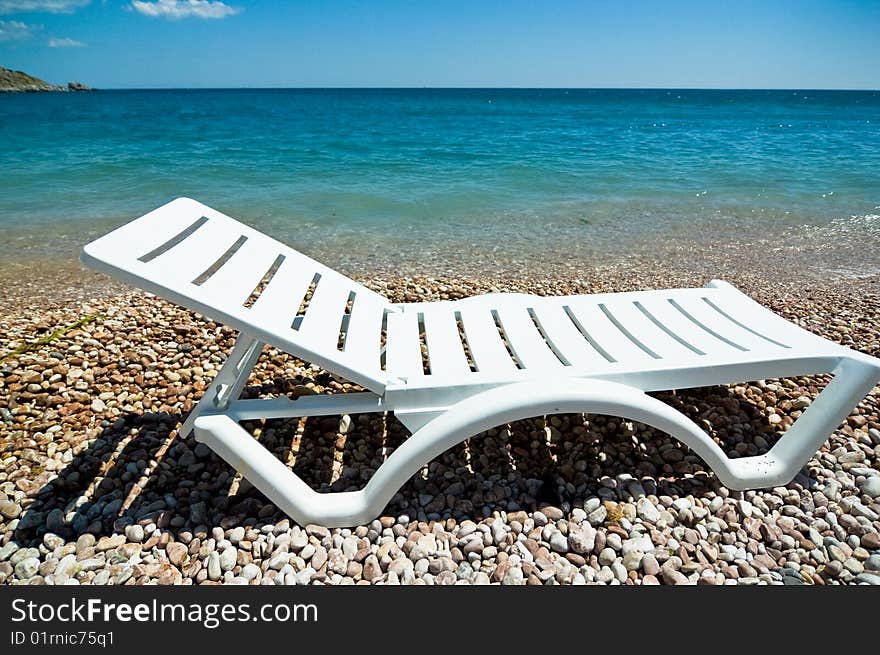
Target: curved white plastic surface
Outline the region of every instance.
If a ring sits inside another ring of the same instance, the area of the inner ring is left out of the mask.
[[[581,412],[613,415],[647,424],[674,436],[703,459],[725,485],[736,490],[787,484],[850,410],[856,398],[868,393],[879,375],[877,369],[858,362],[846,362],[831,385],[767,455],[729,460],[719,446],[689,418],[667,405],[631,387],[603,381],[582,380],[536,386],[526,382],[488,390],[456,404],[425,425],[394,451],[361,491],[323,494],[314,491],[230,418],[222,414],[199,417],[195,423],[197,438],[211,447],[291,517],[303,524],[319,523],[332,527],[357,525],[375,518],[404,483],[435,457],[464,440],[497,425],[534,416]]]

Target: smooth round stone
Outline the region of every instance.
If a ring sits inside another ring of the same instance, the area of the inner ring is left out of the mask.
[[[880,497],[880,476],[871,476],[862,481],[859,485],[859,488],[862,493],[874,498]]]
[[[568,543],[570,548],[574,553],[583,555],[591,552],[595,546],[596,530],[588,524],[579,529],[571,529],[568,536]]]
[[[567,553],[569,550],[569,539],[559,531],[554,531],[549,541],[551,548],[558,553]]]
[[[39,559],[35,557],[27,557],[18,562],[15,566],[14,571],[17,577],[22,580],[30,579],[36,575],[39,569],[40,565]]]
[[[39,559],[40,553],[38,549],[34,548],[23,548],[14,552],[9,559],[10,565],[16,566],[23,560],[31,558]]]
[[[652,523],[656,523],[660,517],[660,512],[648,498],[644,497],[638,500],[636,506],[637,512],[637,516],[643,520]]]
[[[222,572],[220,564],[220,557],[216,551],[212,551],[208,556],[207,565],[207,570],[208,578],[213,581],[219,580],[222,575]]]
[[[131,525],[130,525],[125,528],[125,535],[128,540],[135,543],[139,543],[143,541],[145,536],[144,530],[142,526],[136,523]]]
[[[860,562],[854,558],[847,558],[843,564],[845,569],[854,575],[858,575],[864,571],[864,567],[861,562]]]
[[[230,571],[235,567],[237,558],[237,549],[233,546],[229,546],[223,550],[220,555],[220,566],[223,571]]]
[[[22,509],[20,505],[9,500],[2,500],[0,503],[0,513],[5,519],[10,520],[18,518],[22,511]]]
[[[228,537],[229,542],[233,545],[237,546],[245,537],[245,527],[240,526],[233,529],[230,533]]]
[[[608,566],[612,563],[617,560],[617,555],[615,550],[609,547],[605,547],[600,553],[598,557],[599,563],[603,566]]]
[[[633,549],[623,556],[622,562],[624,568],[628,571],[637,571],[641,564],[644,554],[639,549]]]
[[[248,563],[242,568],[241,577],[248,581],[253,580],[260,576],[261,572],[260,568],[256,564]]]

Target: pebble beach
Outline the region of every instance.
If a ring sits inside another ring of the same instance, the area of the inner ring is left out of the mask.
[[[8,274],[0,335],[0,583],[46,585],[220,584],[619,585],[880,585],[880,387],[862,402],[788,486],[736,493],[722,487],[702,461],[669,435],[640,424],[606,416],[558,414],[496,427],[441,455],[404,486],[377,520],[349,530],[295,524],[205,446],[176,431],[226,358],[236,332],[168,303],[69,265],[71,270]],[[716,271],[777,313],[824,337],[875,356],[880,355],[880,278],[793,274],[787,265],[733,268],[722,251],[714,262],[679,264],[683,259],[586,267],[561,266],[539,273],[458,269],[417,276],[388,270],[354,277],[396,301],[451,299],[495,290],[547,295],[704,285]],[[373,414],[245,423],[246,429],[318,491],[358,490],[409,432],[390,415]],[[732,458],[765,453],[826,385],[826,376],[757,381],[655,394],[698,422]],[[250,378],[245,396],[337,394],[360,389],[269,347]]]

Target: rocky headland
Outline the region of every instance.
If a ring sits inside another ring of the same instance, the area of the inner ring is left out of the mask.
[[[86,91],[93,90],[80,82],[72,81],[65,85],[56,85],[52,84],[23,72],[9,69],[0,66],[0,92],[49,92]]]

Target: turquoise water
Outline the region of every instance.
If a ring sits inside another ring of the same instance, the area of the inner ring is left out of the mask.
[[[94,235],[180,195],[191,196],[317,254],[342,251],[355,260],[417,254],[424,257],[487,255],[495,251],[542,257],[561,251],[599,254],[629,249],[658,239],[732,237],[742,233],[845,225],[847,230],[876,230],[880,211],[880,92],[786,91],[575,90],[282,90],[107,91],[81,94],[0,95],[0,256],[7,258],[68,252]]]

